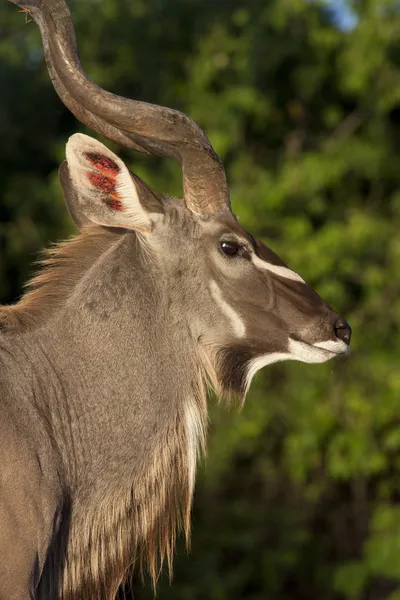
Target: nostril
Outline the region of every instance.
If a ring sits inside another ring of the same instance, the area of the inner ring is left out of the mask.
[[[352,330],[350,326],[347,322],[342,319],[339,319],[335,324],[334,328],[336,337],[340,340],[344,342],[348,345],[350,344],[351,334],[352,334]]]

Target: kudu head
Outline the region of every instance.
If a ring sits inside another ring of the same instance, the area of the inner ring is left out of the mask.
[[[116,143],[140,151],[174,158],[182,164],[184,200],[162,200],[125,166],[121,160],[100,142],[81,134],[73,135],[67,145],[67,161],[61,166],[60,175],[69,211],[79,227],[94,224],[131,231],[148,250],[149,260],[160,265],[162,291],[169,296],[170,318],[186,322],[188,332],[196,343],[214,385],[222,392],[238,392],[243,398],[254,373],[265,365],[284,359],[293,359],[310,363],[323,362],[348,351],[351,333],[350,326],[271,250],[244,230],[231,211],[228,188],[223,167],[205,134],[192,120],[178,111],[116,96],[96,86],[84,73],[79,62],[71,18],[64,0],[11,0],[22,8],[27,7],[40,27],[49,71],[54,85],[61,99],[80,121]]]

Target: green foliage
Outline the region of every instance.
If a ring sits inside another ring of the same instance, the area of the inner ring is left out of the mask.
[[[163,600],[226,600],[245,598],[252,600],[400,600],[400,371],[400,170],[397,157],[400,140],[400,10],[394,0],[351,2],[359,20],[353,32],[340,31],[333,23],[325,3],[317,1],[181,0],[86,0],[72,5],[83,65],[95,81],[114,92],[184,110],[203,126],[227,166],[233,206],[241,221],[254,235],[263,239],[351,322],[354,332],[352,357],[327,365],[277,364],[259,375],[241,413],[213,406],[208,457],[200,474],[194,509],[194,533],[190,557],[181,546],[172,587],[162,578],[158,595]],[[33,255],[42,245],[63,237],[73,229],[63,207],[56,176],[67,137],[81,127],[60,104],[51,87],[43,62],[39,33],[5,1],[0,8],[0,243],[0,300],[9,302],[18,295]],[[159,192],[181,194],[180,168],[167,161],[119,152]],[[138,586],[134,598],[151,598],[152,590]]]

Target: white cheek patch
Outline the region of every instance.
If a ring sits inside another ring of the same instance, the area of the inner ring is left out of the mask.
[[[299,275],[295,272],[288,268],[283,266],[275,265],[259,258],[257,255],[253,254],[252,256],[253,264],[258,267],[265,270],[284,278],[303,283],[305,283],[304,279]]]
[[[216,302],[223,313],[229,320],[233,331],[238,338],[243,338],[246,333],[246,328],[244,323],[239,314],[223,299],[221,290],[218,285],[215,281],[211,281],[209,285],[210,291],[213,298]]]

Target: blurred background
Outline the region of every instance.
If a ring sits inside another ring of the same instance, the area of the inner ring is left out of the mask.
[[[157,592],[160,600],[400,600],[400,591],[400,158],[400,2],[393,0],[316,1],[296,0],[82,0],[71,3],[83,65],[94,81],[113,92],[184,110],[204,128],[227,168],[234,210],[251,233],[265,241],[349,321],[353,328],[352,357],[323,365],[285,363],[271,366],[257,376],[242,413],[211,402],[210,449],[200,468],[194,503],[191,555],[179,543],[172,586],[163,575]],[[63,203],[56,174],[69,136],[76,131],[86,131],[62,105],[52,88],[44,63],[38,27],[4,0],[0,6],[0,299],[4,303],[17,300],[39,249],[74,232]],[[181,195],[181,173],[178,164],[114,148],[140,176],[160,192]],[[154,596],[148,583],[134,585],[135,600],[148,600]]]

